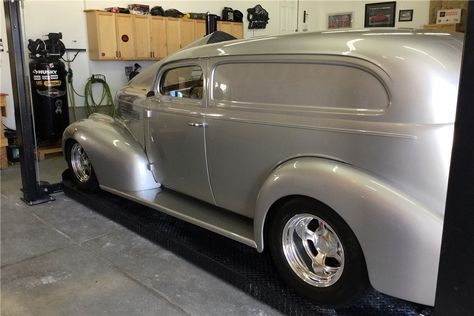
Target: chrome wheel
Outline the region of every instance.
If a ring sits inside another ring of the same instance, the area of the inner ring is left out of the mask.
[[[298,214],[289,219],[284,227],[282,237],[283,252],[289,265],[296,275],[308,284],[318,287],[328,287],[337,282],[342,274],[344,267],[344,250],[338,236],[330,225],[317,216],[310,214]]]
[[[71,148],[70,155],[70,161],[73,173],[79,182],[84,183],[88,182],[92,175],[92,167],[88,157],[81,145],[79,143],[75,143]]]

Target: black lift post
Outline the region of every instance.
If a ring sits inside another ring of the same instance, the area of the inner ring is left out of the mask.
[[[4,0],[4,5],[6,21],[6,25],[12,82],[15,114],[15,118],[17,129],[17,139],[19,144],[23,199],[27,204],[32,205],[54,200],[46,193],[50,192],[49,185],[41,186],[37,178],[35,154],[33,119],[30,96],[28,88],[29,84],[25,75],[27,69],[27,65],[24,60],[24,44],[22,33],[20,0]]]
[[[443,232],[435,307],[435,315],[473,315],[474,311],[474,180],[474,3],[468,0],[468,13],[458,99],[453,147]]]

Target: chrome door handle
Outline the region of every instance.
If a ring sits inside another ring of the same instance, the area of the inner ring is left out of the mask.
[[[207,125],[207,123],[201,123],[191,122],[186,123],[190,126],[195,127],[206,127]]]

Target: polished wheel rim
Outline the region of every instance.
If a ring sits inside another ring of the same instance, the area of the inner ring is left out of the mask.
[[[283,230],[282,242],[284,254],[288,263],[292,269],[302,280],[311,285],[318,287],[327,287],[336,283],[342,274],[344,267],[344,251],[341,243],[333,228],[320,218],[311,214],[297,214],[290,219],[286,224]]]
[[[81,145],[79,143],[75,143],[71,149],[71,165],[74,173],[76,177],[79,181],[83,183],[88,181],[91,176],[92,168],[89,159]]]

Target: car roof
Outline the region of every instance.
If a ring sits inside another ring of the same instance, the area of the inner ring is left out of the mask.
[[[128,85],[137,86],[144,86],[151,84],[147,78],[156,74],[159,68],[166,64],[178,61],[185,60],[227,56],[270,55],[329,55],[354,57],[366,60],[378,66],[387,73],[400,72],[404,71],[408,77],[412,71],[426,71],[435,67],[439,67],[440,75],[458,76],[464,37],[462,33],[453,33],[430,30],[408,29],[370,29],[296,33],[284,35],[255,37],[249,39],[226,41],[213,44],[206,44],[206,37],[192,43],[184,48],[149,67],[131,81]],[[409,62],[399,64],[399,60],[408,60]]]
[[[383,81],[390,93],[391,105],[390,117],[386,113],[385,118],[394,122],[439,123],[454,122],[458,86],[463,44],[463,34],[410,29],[380,29],[375,30],[330,31],[311,33],[300,33],[288,35],[257,37],[244,40],[227,41],[214,44],[204,44],[205,38],[197,41],[148,68],[130,82],[128,87],[145,91],[152,89],[153,80],[161,67],[171,63],[196,60],[228,58],[238,60],[240,55],[247,62],[252,59],[247,56],[261,56],[257,60],[262,60],[262,55],[319,56],[348,60],[352,57],[357,59],[357,65],[362,60],[369,63],[371,69],[384,77]]]
[[[447,46],[459,52],[461,51],[463,42],[463,34],[442,32],[430,30],[404,29],[364,29],[360,30],[331,31],[300,33],[272,36],[255,37],[250,39],[227,41],[214,44],[198,45],[194,46],[192,44],[165,59],[164,63],[184,59],[223,56],[277,54],[321,54],[353,56],[371,60],[380,63],[384,53],[396,54],[407,49],[417,50],[426,54],[421,53],[423,58],[432,53],[442,59],[453,57],[442,50]]]

